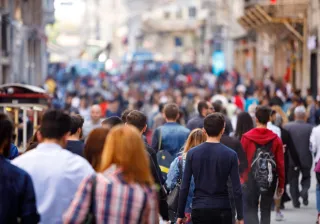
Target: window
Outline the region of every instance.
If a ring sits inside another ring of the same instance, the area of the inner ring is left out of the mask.
[[[197,10],[196,12],[196,7],[189,7],[189,18],[195,18],[196,16]]]

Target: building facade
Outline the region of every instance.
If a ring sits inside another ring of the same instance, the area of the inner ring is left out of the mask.
[[[294,89],[300,89],[305,94],[310,85],[310,62],[309,51],[307,45],[309,33],[308,22],[308,16],[309,0],[281,0],[276,1],[262,0],[246,0],[244,3],[244,11],[243,15],[239,17],[238,22],[247,30],[247,34],[241,37],[235,38],[235,67],[242,73],[261,80],[267,75],[271,75],[277,80],[284,80],[292,84]]]
[[[0,3],[1,10],[0,14],[2,23],[1,36],[1,46],[0,61],[2,62],[0,70],[0,83],[7,83],[11,82],[26,83],[36,85],[41,85],[46,77],[47,63],[46,42],[45,25],[54,23],[54,13],[53,0],[36,0],[32,1],[14,0],[2,0]]]

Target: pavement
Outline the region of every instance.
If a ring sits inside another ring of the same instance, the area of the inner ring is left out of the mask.
[[[292,204],[291,202],[286,203],[285,208],[286,209],[282,211],[284,215],[285,220],[280,222],[275,221],[275,212],[272,212],[272,220],[271,224],[315,224],[316,222],[317,211],[316,208],[316,181],[314,173],[312,171],[312,176],[311,187],[309,193],[309,204],[306,208],[301,202],[301,208],[299,209],[295,209]]]

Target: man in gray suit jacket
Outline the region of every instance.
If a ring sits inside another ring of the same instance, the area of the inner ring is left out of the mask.
[[[299,198],[301,197],[303,199],[303,203],[306,207],[308,204],[308,191],[310,187],[311,181],[312,155],[310,151],[310,136],[313,128],[314,127],[306,122],[306,110],[303,106],[299,106],[295,108],[294,113],[295,121],[287,123],[284,127],[290,134],[292,136],[293,142],[297,150],[301,164],[301,170],[299,170],[290,164],[289,165],[290,192],[292,197],[294,208],[300,208],[300,203]],[[301,172],[302,177],[301,184],[302,189],[303,190],[299,191],[299,176]]]

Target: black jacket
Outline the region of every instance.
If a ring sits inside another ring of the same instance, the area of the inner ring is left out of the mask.
[[[162,216],[163,220],[168,221],[169,219],[168,209],[167,198],[167,194],[165,189],[163,185],[165,183],[162,177],[161,171],[157,161],[156,153],[154,149],[148,145],[148,144],[145,140],[145,146],[147,151],[149,155],[150,167],[152,173],[153,179],[154,177],[155,182],[159,187],[160,185],[159,196],[159,207],[160,215]]]
[[[247,158],[240,141],[237,139],[233,137],[231,137],[227,135],[223,135],[220,142],[236,152],[238,156],[239,161],[240,161],[239,167],[239,171],[240,175],[248,166],[248,163]]]

